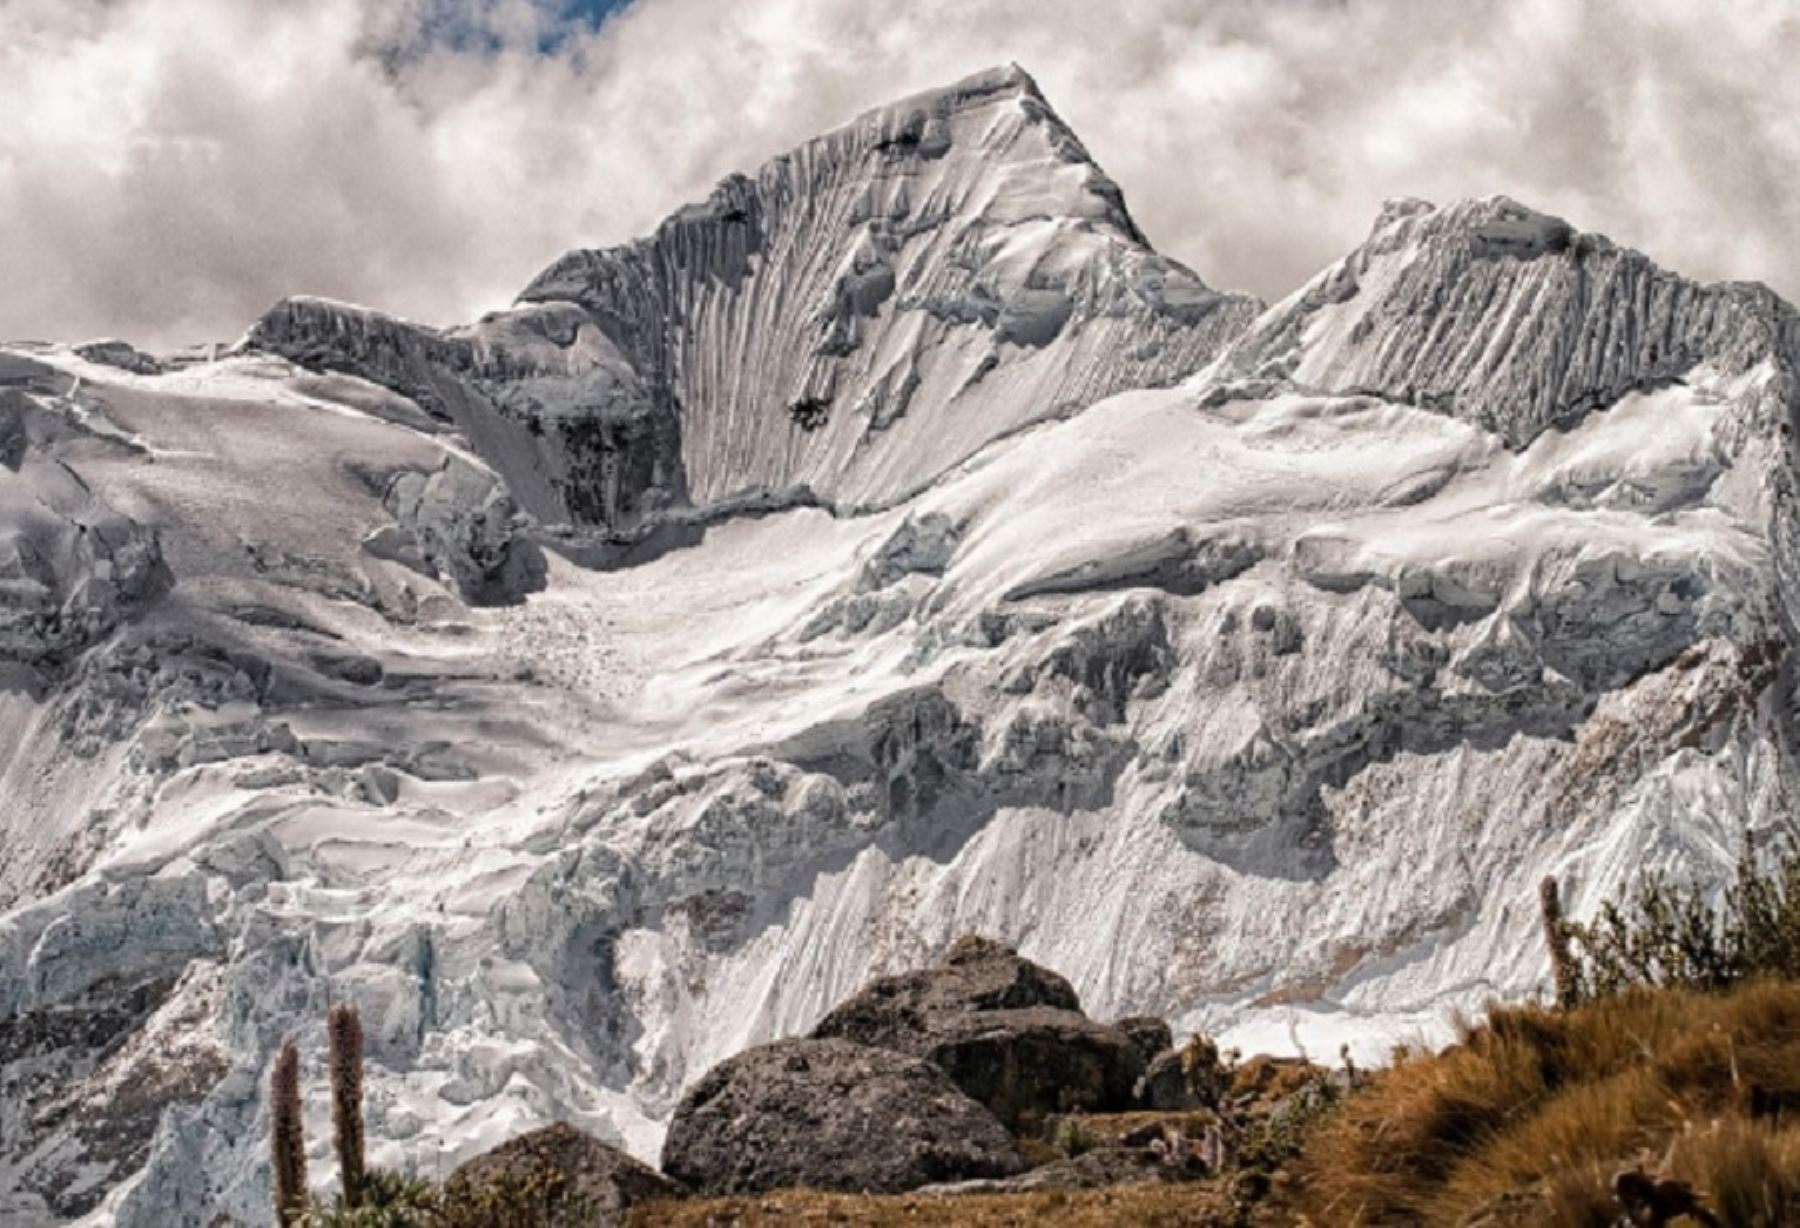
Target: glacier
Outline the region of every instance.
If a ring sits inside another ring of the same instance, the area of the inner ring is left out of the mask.
[[[1542,987],[1535,884],[1553,871],[1579,915],[1652,866],[1715,882],[1744,839],[1793,825],[1794,456],[1800,316],[1762,286],[1697,284],[1510,199],[1388,203],[1363,244],[1277,305],[1218,290],[1149,247],[1119,193],[1022,70],[1006,67],[878,109],[720,187],[637,243],[558,259],[507,310],[446,330],[315,298],[285,300],[224,351],[148,356],[121,342],[0,346],[0,736],[0,1217],[10,1224],[256,1224],[268,1202],[262,1073],[284,1035],[298,1036],[316,1082],[326,1005],[353,998],[368,1028],[371,1159],[432,1174],[531,1126],[564,1119],[650,1158],[681,1089],[746,1044],[803,1032],[870,975],[915,965],[975,930],[1067,975],[1096,1019],[1150,1012],[1248,1047],[1381,1055],[1395,1038],[1441,1036],[1448,1012]]]

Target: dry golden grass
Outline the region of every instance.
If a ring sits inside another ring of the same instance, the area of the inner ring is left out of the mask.
[[[1318,1078],[1322,1072],[1320,1068],[1296,1059],[1256,1055],[1247,1059],[1232,1069],[1225,1093],[1227,1100],[1235,1100],[1251,1095],[1260,1101],[1278,1101],[1294,1094],[1307,1084]]]
[[[1122,1146],[1129,1137],[1157,1132],[1164,1128],[1175,1130],[1196,1139],[1218,1118],[1208,1110],[1193,1111],[1139,1111],[1104,1114],[1086,1114],[1053,1120],[1047,1130],[1052,1139],[1059,1133],[1058,1127],[1069,1121],[1077,1122],[1095,1147]],[[1052,1158],[1060,1158],[1062,1154],[1052,1146]],[[1022,1145],[1033,1140],[1021,1140]]]
[[[1672,1175],[1710,1193],[1708,1205],[1727,1225],[1750,1224],[1773,1225],[1800,1224],[1800,1123],[1789,1117],[1784,1124],[1727,1116],[1709,1128],[1684,1135],[1673,1147],[1670,1166]]]
[[[1687,1183],[1727,1228],[1800,1227],[1800,982],[1761,982],[1715,994],[1663,989],[1631,991],[1564,1012],[1535,1007],[1501,1007],[1441,1054],[1405,1057],[1338,1102],[1309,1136],[1304,1154],[1276,1175],[1270,1189],[1225,1178],[1197,1182],[999,1195],[863,1196],[801,1191],[659,1203],[632,1210],[631,1228],[773,1228],[777,1225],[970,1226],[977,1228],[1127,1225],[1308,1225],[1314,1228],[1354,1228],[1358,1225],[1460,1225],[1466,1228],[1605,1228],[1619,1221],[1612,1180],[1623,1169],[1639,1166],[1658,1177]],[[1081,1117],[1089,1146],[1111,1146],[1161,1121],[1198,1134],[1211,1115],[1138,1113]],[[1231,1094],[1254,1093],[1277,1104],[1311,1077],[1306,1071],[1252,1060],[1235,1071]],[[1056,1158],[1056,1150],[1034,1138],[1034,1163]]]
[[[1375,1075],[1312,1139],[1299,1170],[1306,1210],[1317,1224],[1483,1224],[1605,1225],[1619,1214],[1608,1192],[1614,1173],[1635,1163],[1690,1182],[1727,1225],[1776,1225],[1792,1214],[1800,1179],[1800,983],[1767,981],[1716,996],[1677,990],[1632,991],[1564,1013],[1533,1007],[1497,1008],[1484,1025],[1465,1027],[1461,1043],[1440,1055],[1412,1058]]]
[[[1024,1194],[936,1196],[831,1194],[801,1190],[728,1198],[661,1202],[634,1207],[627,1220],[627,1228],[784,1228],[788,1225],[844,1225],[919,1228],[954,1225],[958,1228],[1033,1228],[1046,1223],[1075,1228],[1113,1228],[1120,1225],[1142,1225],[1146,1228],[1219,1228],[1240,1222],[1232,1215],[1229,1193],[1213,1184],[1158,1184],[1085,1191],[1050,1191]]]

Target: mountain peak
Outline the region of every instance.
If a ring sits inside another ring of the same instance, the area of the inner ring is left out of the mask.
[[[749,222],[753,197],[810,200],[847,190],[860,193],[832,223],[854,226],[885,220],[921,228],[941,221],[974,220],[1001,225],[1031,218],[1079,220],[1114,228],[1132,243],[1149,246],[1125,206],[1122,193],[1048,103],[1033,78],[1016,63],[991,69],[866,110],[855,118],[763,163],[755,172],[727,174],[706,199],[676,210],[650,239],[603,251],[575,249],[555,262],[524,288],[520,301],[578,297],[593,261],[671,236],[695,224]]]
[[[1435,205],[1409,198],[1385,202],[1366,242],[1265,314],[1232,349],[1225,368],[1240,378],[1329,393],[1371,394],[1444,412],[1499,434],[1518,449],[1546,430],[1570,426],[1628,394],[1678,381],[1703,362],[1735,375],[1768,355],[1793,355],[1794,311],[1761,287],[1699,284],[1657,266],[1649,257],[1502,195]]]
[[[877,507],[916,491],[990,441],[1033,420],[1074,411],[1121,388],[1172,383],[1204,364],[1261,306],[1251,298],[1216,293],[1189,270],[1151,251],[1116,188],[1019,67],[1010,65],[877,108],[745,174],[726,177],[705,202],[680,210],[646,239],[612,249],[572,251],[545,270],[521,295],[522,303],[577,303],[681,414],[683,466],[696,503],[706,505],[746,492],[802,488],[837,507]],[[956,402],[980,399],[980,413],[952,411]],[[987,390],[1002,382],[1013,395],[997,398]]]
[[[526,509],[540,519],[636,536],[671,518],[798,502],[851,511],[886,506],[920,491],[991,442],[1033,422],[1068,415],[1122,389],[1172,384],[1199,369],[1245,328],[1262,304],[1247,296],[1216,293],[1188,269],[1153,252],[1126,210],[1123,198],[1021,67],[1009,64],[874,109],[746,173],[727,175],[706,199],[676,211],[650,236],[615,248],[572,250],[531,281],[512,310],[445,333],[321,304],[285,303],[251,331],[251,344],[310,366],[350,371],[404,394],[478,440]]]
[[[971,73],[947,85],[927,88],[888,103],[869,108],[847,126],[852,126],[872,116],[886,112],[919,109],[934,111],[958,110],[971,105],[982,105],[996,98],[1028,99],[1048,107],[1041,89],[1033,76],[1015,61]]]

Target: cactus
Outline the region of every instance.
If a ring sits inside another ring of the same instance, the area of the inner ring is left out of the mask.
[[[353,1208],[362,1205],[366,1174],[362,1084],[363,1036],[359,1015],[354,1005],[341,1003],[331,1008],[328,1016],[329,1064],[334,1141],[339,1163],[344,1203]]]
[[[299,1052],[290,1038],[282,1044],[272,1070],[270,1080],[270,1146],[276,1219],[281,1228],[295,1228],[305,1215],[307,1202],[305,1146],[301,1112],[299,1080]]]
[[[1563,1009],[1574,1008],[1582,998],[1580,969],[1571,951],[1569,927],[1563,917],[1557,881],[1554,876],[1545,876],[1540,885],[1540,910],[1545,937],[1552,965],[1556,1003]]]

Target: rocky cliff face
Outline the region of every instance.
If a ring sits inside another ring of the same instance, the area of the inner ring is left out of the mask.
[[[1251,1045],[1367,1046],[1542,982],[1534,886],[1554,869],[1578,915],[1650,865],[1708,878],[1791,811],[1796,313],[1761,288],[1701,286],[1506,200],[1388,207],[1360,249],[1264,314],[1150,252],[1117,196],[1021,73],[1004,70],[875,112],[720,190],[634,246],[559,260],[512,311],[445,332],[311,299],[283,303],[217,362],[117,362],[115,348],[0,350],[0,511],[11,564],[0,610],[0,1150],[0,1218],[19,1223],[258,1223],[267,1203],[261,1073],[284,1033],[316,1056],[324,1003],[353,996],[367,1025],[375,1162],[435,1171],[535,1124],[565,1118],[650,1156],[682,1091],[715,1062],[761,1040],[802,1035],[869,976],[926,962],[963,931],[992,933],[1067,974],[1094,1019],[1150,1012]]]

